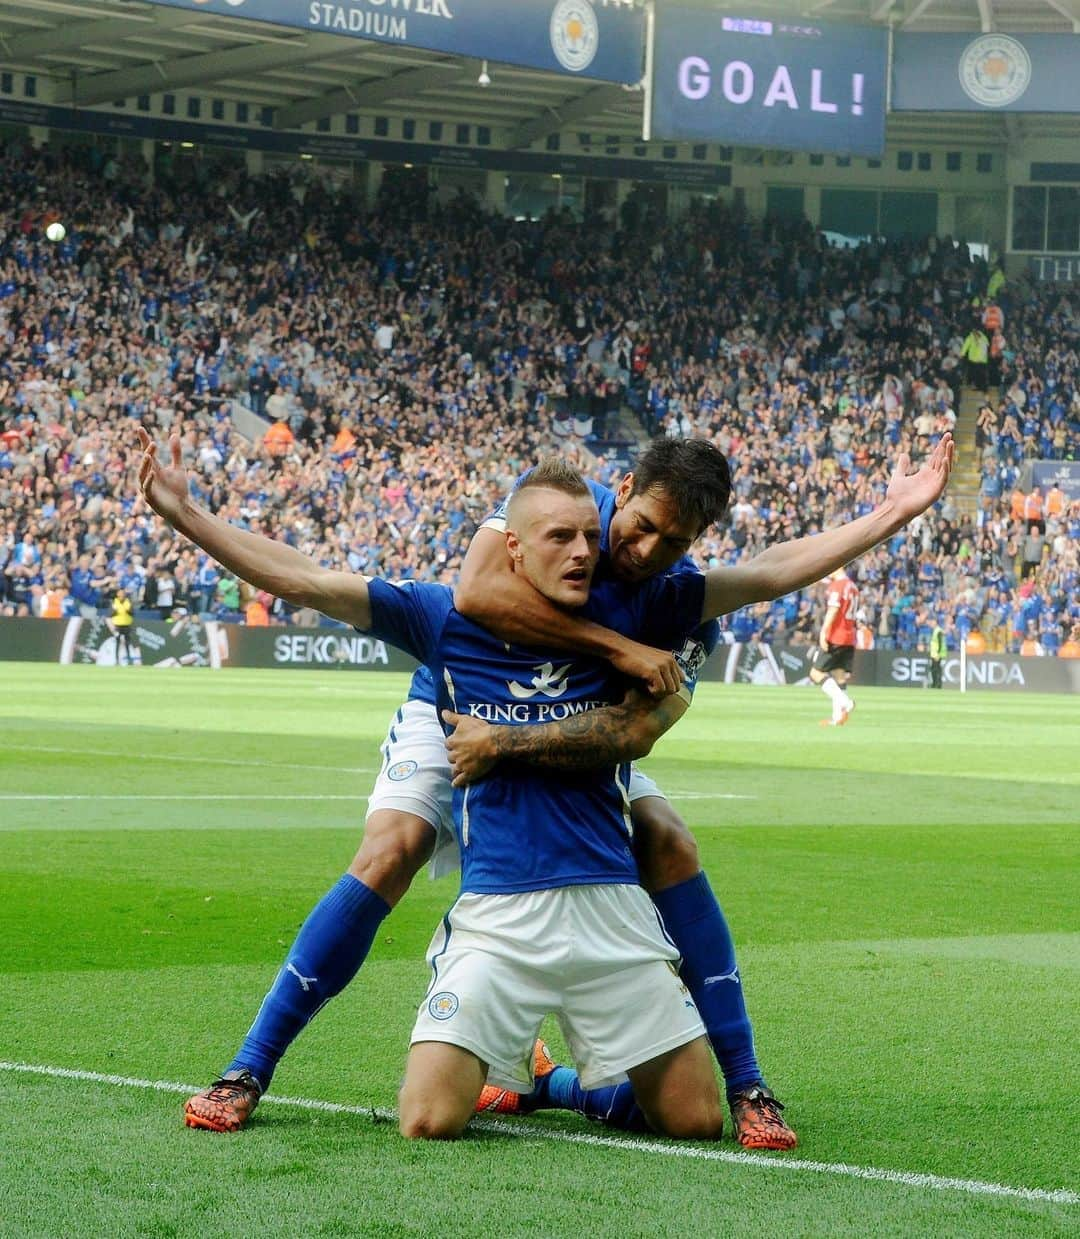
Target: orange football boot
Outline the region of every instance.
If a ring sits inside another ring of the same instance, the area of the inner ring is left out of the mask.
[[[759,1082],[736,1093],[730,1100],[735,1138],[744,1147],[754,1149],[785,1150],[794,1148],[797,1143],[797,1136],[780,1115],[784,1107],[763,1083]]]
[[[221,1133],[237,1132],[244,1126],[260,1100],[262,1090],[256,1078],[247,1069],[228,1072],[206,1089],[196,1094],[187,1101],[184,1108],[184,1121],[187,1126]]]

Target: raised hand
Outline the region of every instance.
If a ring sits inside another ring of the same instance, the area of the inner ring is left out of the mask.
[[[955,447],[951,433],[946,432],[918,471],[913,472],[909,454],[903,453],[899,457],[888,487],[886,499],[892,503],[900,517],[906,522],[923,512],[938,500],[944,492],[953,466]]]
[[[164,465],[158,457],[157,445],[149,436],[144,428],[138,427],[139,444],[143,454],[140,462],[138,479],[140,491],[151,508],[169,522],[173,524],[182,511],[188,499],[188,479],[182,465],[180,437],[172,434],[169,441],[171,465]]]

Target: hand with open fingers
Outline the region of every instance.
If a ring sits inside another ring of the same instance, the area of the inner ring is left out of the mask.
[[[172,524],[188,499],[188,479],[182,465],[180,437],[174,434],[169,439],[171,465],[163,464],[159,457],[157,445],[150,437],[144,428],[138,427],[139,442],[142,452],[138,476],[140,491],[151,508]]]
[[[621,645],[619,650],[610,660],[615,669],[628,678],[641,681],[649,695],[660,699],[678,692],[682,688],[684,677],[674,657],[670,652],[627,639]]]
[[[912,472],[910,457],[904,452],[899,458],[888,487],[887,496],[906,522],[923,512],[938,500],[944,492],[953,466],[955,446],[951,433],[947,431],[918,471]]]
[[[457,714],[449,710],[442,710],[443,721],[454,730],[446,737],[446,744],[454,787],[464,787],[481,779],[496,765],[499,759],[493,741],[494,729],[482,720]]]

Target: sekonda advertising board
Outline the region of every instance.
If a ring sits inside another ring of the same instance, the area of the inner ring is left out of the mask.
[[[275,663],[301,666],[314,665],[325,666],[349,663],[355,666],[368,666],[378,664],[385,668],[389,660],[386,645],[381,641],[363,636],[340,636],[336,634],[319,634],[293,633],[276,636],[273,647]]]
[[[411,670],[416,664],[411,658],[380,640],[348,630],[248,629],[236,631],[238,638],[230,665],[255,666],[276,666],[325,670],[335,668],[355,670]]]
[[[967,666],[967,687],[1017,688],[1022,689],[1028,686],[1019,657],[1003,656],[981,656],[969,659]],[[889,683],[922,685],[930,680],[930,660],[926,655],[892,655],[885,660]],[[945,684],[958,686],[961,682],[961,661],[957,655],[944,661],[942,678]]]
[[[969,656],[966,661],[966,686],[969,691],[986,689],[1012,691],[1080,692],[1080,661],[1050,657],[1020,657],[1013,654]],[[873,660],[875,675],[865,681],[881,685],[891,684],[921,687],[930,680],[930,661],[927,655],[883,652],[863,656],[867,662]],[[961,685],[961,659],[954,655],[944,661],[942,678],[945,686],[958,689]]]
[[[247,627],[185,617],[170,624],[144,620],[135,627],[129,650],[121,653],[108,620],[104,616],[87,619],[0,618],[0,660],[88,663],[107,669],[129,661],[141,666],[210,668],[265,667],[354,671],[414,671],[416,660],[380,640],[345,628]],[[701,669],[699,679],[764,686],[809,684],[810,646],[722,643]],[[1080,693],[1080,660],[1000,654],[968,657],[966,664],[967,690]],[[853,680],[856,686],[866,685],[920,688],[930,684],[930,661],[924,653],[876,650],[856,652]],[[944,688],[958,692],[961,682],[960,658],[952,654],[943,665]]]
[[[969,656],[966,661],[966,686],[968,690],[1025,691],[1065,693],[1080,692],[1080,660],[1002,654]],[[811,647],[756,643],[721,645],[703,669],[700,679],[760,685],[808,685]],[[855,652],[853,684],[920,688],[930,684],[930,660],[925,653],[877,650]],[[943,682],[946,689],[959,690],[961,683],[961,663],[958,655],[951,655],[943,665]]]

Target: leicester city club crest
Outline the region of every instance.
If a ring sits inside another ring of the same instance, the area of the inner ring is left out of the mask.
[[[1001,34],[989,34],[978,37],[966,46],[961,55],[958,68],[960,83],[964,91],[973,101],[987,107],[1005,107],[1019,99],[1028,88],[1032,75],[1031,60],[1026,48],[1017,40]]]
[[[414,760],[408,759],[391,764],[387,770],[387,776],[390,780],[397,781],[405,781],[415,774],[418,768],[418,763]]]
[[[430,1014],[434,1019],[442,1021],[449,1020],[457,1011],[459,1007],[459,1001],[456,995],[446,990],[433,996],[428,1003],[428,1009]]]
[[[550,36],[552,48],[560,65],[572,72],[581,72],[593,62],[599,43],[599,29],[597,19],[590,0],[559,0],[553,10],[550,25]]]

